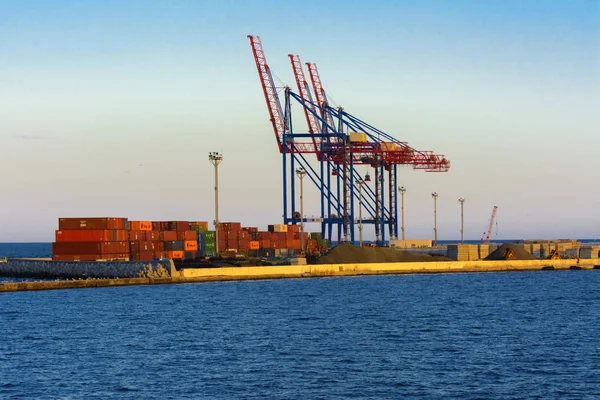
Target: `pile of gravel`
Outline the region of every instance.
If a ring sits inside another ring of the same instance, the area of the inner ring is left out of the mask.
[[[537,258],[527,251],[525,249],[523,245],[514,244],[510,243],[504,243],[499,247],[487,256],[484,260],[506,260],[510,259],[521,260],[534,260]],[[514,257],[509,257],[509,250],[511,250]]]
[[[347,243],[341,243],[333,248],[327,253],[316,259],[309,259],[308,262],[312,264],[342,264],[365,263],[382,263],[405,262],[421,262],[444,261],[452,261],[448,257],[442,256],[433,256],[425,254],[414,254],[406,251],[398,250],[392,248],[360,247]]]

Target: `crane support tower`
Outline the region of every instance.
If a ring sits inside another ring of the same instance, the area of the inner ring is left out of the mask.
[[[269,115],[270,120],[282,158],[283,202],[283,224],[299,224],[307,222],[320,222],[323,237],[333,240],[335,226],[338,240],[355,242],[355,224],[374,224],[377,243],[381,245],[386,241],[385,228],[387,224],[390,239],[396,239],[398,230],[397,179],[397,166],[407,166],[428,172],[448,172],[451,163],[442,155],[427,151],[420,151],[365,122],[340,107],[330,107],[316,64],[306,63],[312,84],[312,94],[299,55],[288,54],[298,89],[298,95],[287,86],[283,87],[283,103],[279,97],[278,89],[275,85],[259,36],[248,35]],[[309,218],[297,212],[295,195],[296,179],[295,169],[301,166],[320,193],[320,218]],[[354,216],[355,203],[360,201],[356,181],[370,182],[369,173],[362,176],[357,169],[358,165],[373,168],[374,176],[373,188],[365,184],[362,189],[362,206],[366,213],[360,222]],[[292,117],[292,104],[302,107],[307,129],[298,128]],[[313,153],[316,159],[308,158]]]
[[[481,243],[484,244],[489,244],[489,242],[494,222],[495,219],[498,206],[494,206],[491,216],[488,229],[486,233],[485,231],[481,239]]]

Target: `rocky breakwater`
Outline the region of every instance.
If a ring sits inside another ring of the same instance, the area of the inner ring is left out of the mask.
[[[146,262],[68,262],[41,260],[31,260],[9,259],[5,262],[0,263],[0,276],[5,277],[13,277],[47,279],[82,279],[149,278],[167,278],[171,277],[171,271],[174,270],[171,260],[166,260]]]

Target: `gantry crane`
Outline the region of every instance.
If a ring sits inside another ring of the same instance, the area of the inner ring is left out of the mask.
[[[329,106],[316,64],[307,63],[316,100],[312,97],[308,82],[305,77],[299,56],[289,55],[300,94],[296,94],[286,85],[284,92],[284,107],[282,107],[259,36],[248,35],[268,109],[271,122],[282,158],[283,170],[283,223],[320,222],[323,235],[332,240],[332,227],[337,225],[338,240],[354,241],[354,203],[358,198],[355,181],[362,178],[354,166],[367,165],[375,169],[374,191],[365,185],[363,205],[370,217],[360,222],[374,224],[378,244],[385,241],[384,224],[389,225],[390,238],[395,238],[398,228],[396,187],[398,165],[410,165],[415,169],[422,169],[429,172],[447,172],[451,164],[444,156],[427,151],[418,151],[347,112],[341,107],[333,108]],[[295,213],[295,172],[296,164],[302,167],[321,193],[321,218],[308,219]],[[302,105],[309,132],[295,132],[291,111],[293,101]],[[385,171],[388,171],[389,201],[387,207],[384,200]],[[316,154],[318,169],[314,168],[305,155]],[[332,176],[336,177],[332,183]]]

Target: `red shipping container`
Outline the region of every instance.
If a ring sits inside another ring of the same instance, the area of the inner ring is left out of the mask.
[[[167,252],[163,251],[154,251],[153,254],[154,254],[154,258],[169,258]]]
[[[189,226],[189,221],[175,221],[171,223],[175,225],[173,226],[172,224],[171,229],[171,230],[182,231],[186,231],[190,229]]]
[[[196,231],[188,230],[186,231],[181,231],[177,232],[177,236],[178,236],[177,240],[192,240],[197,241],[197,233]]]
[[[174,241],[178,240],[178,236],[176,231],[162,231],[164,232],[160,232],[159,236],[161,241]]]
[[[166,230],[164,227],[164,223],[159,221],[153,221],[152,224],[152,230],[158,232]]]
[[[250,233],[246,231],[241,230],[237,232],[238,239],[241,240],[249,240],[251,239],[251,235]]]
[[[145,231],[137,230],[130,230],[128,236],[129,241],[140,241],[145,240],[146,236],[146,232]]]
[[[138,260],[143,261],[152,261],[154,258],[154,252],[152,251],[141,251],[138,256]]]
[[[155,247],[156,242],[144,241],[140,241],[139,244],[140,252],[151,251],[157,250],[158,248],[157,246]]]
[[[219,226],[220,230],[227,231],[237,231],[241,230],[241,223],[239,222],[221,222]]]
[[[130,242],[130,251],[132,254],[136,254],[140,252],[140,242],[132,242],[134,241]]]
[[[56,242],[52,244],[52,253],[65,255],[76,254],[113,254],[128,253],[129,249],[128,242]]]
[[[58,224],[59,226],[59,230],[76,230],[80,229],[103,230],[123,229],[127,229],[127,218],[118,218],[108,217],[98,218],[92,217],[94,218],[59,218]]]
[[[146,231],[145,236],[145,240],[150,241],[158,241],[160,240],[160,236],[159,231],[157,231],[151,230],[153,231]]]
[[[55,233],[55,242],[89,242],[112,241],[116,240],[115,230],[57,230]]]
[[[53,254],[51,259],[58,261],[91,261],[112,259],[113,260],[129,260],[130,258],[129,253],[123,254],[79,254],[75,255]]]

